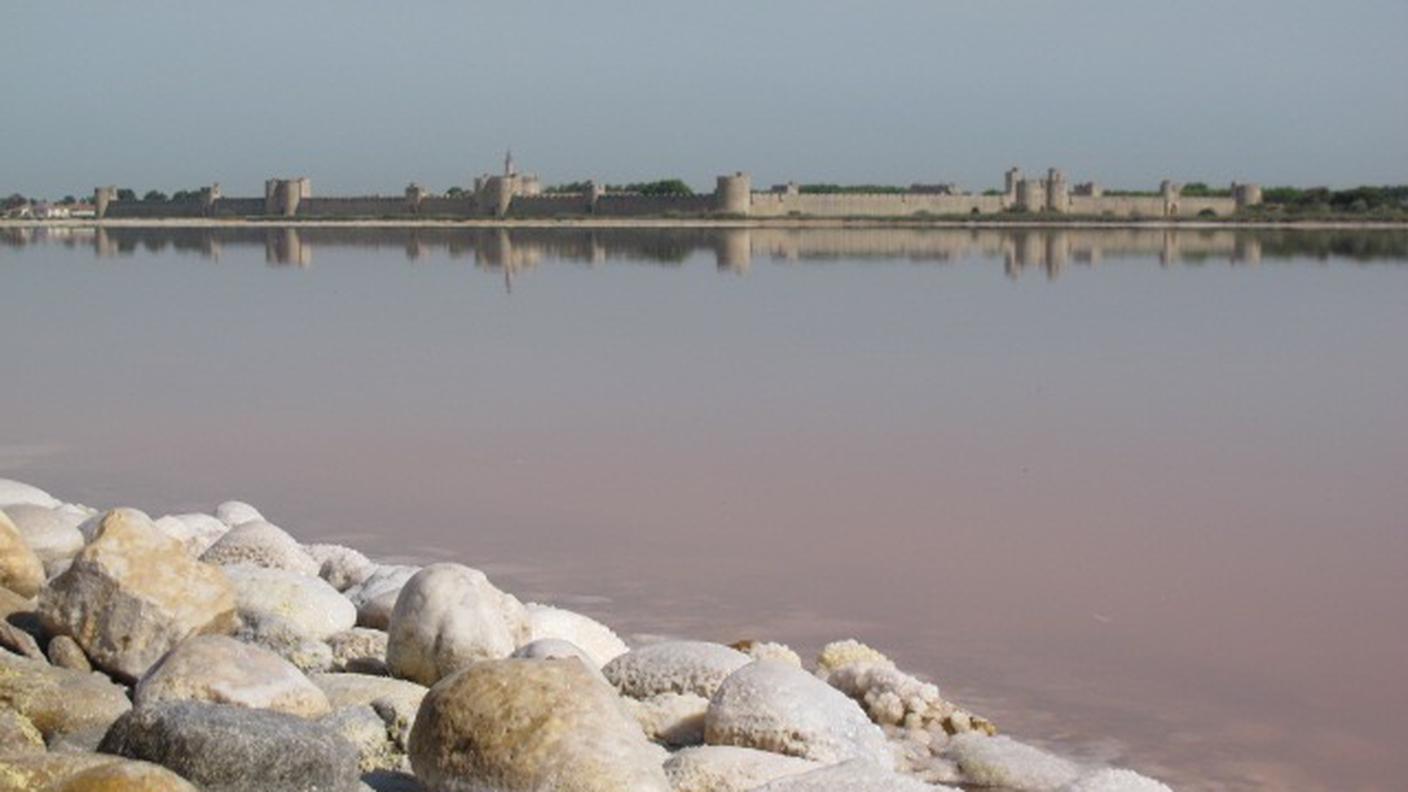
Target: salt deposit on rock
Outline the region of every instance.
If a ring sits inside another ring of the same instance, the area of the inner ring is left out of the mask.
[[[1087,773],[1071,783],[1061,788],[1060,792],[1173,792],[1167,785],[1129,770],[1106,768]]]
[[[213,564],[225,566],[240,564],[250,564],[267,568],[283,570],[317,578],[320,567],[290,535],[273,524],[260,520],[243,523],[231,529],[210,546],[201,556],[201,560]]]
[[[387,665],[392,675],[429,685],[476,661],[508,657],[521,642],[526,632],[523,606],[516,599],[493,586],[482,572],[463,565],[442,563],[428,566],[412,577],[401,591],[391,617],[388,632]]]
[[[341,708],[319,719],[319,724],[347,740],[357,751],[359,772],[364,773],[380,770],[409,770],[410,766],[404,747],[398,745],[388,732],[387,724],[374,708],[368,705]]]
[[[46,580],[45,571],[41,560],[30,547],[19,530],[6,514],[0,510],[0,586],[26,597],[35,596]]]
[[[241,621],[241,627],[232,635],[240,641],[261,647],[277,655],[304,672],[318,672],[331,670],[334,662],[332,648],[328,643],[308,635],[303,628],[280,616],[266,613],[253,615]]]
[[[369,706],[376,710],[386,723],[388,732],[404,752],[409,742],[409,736],[421,704],[428,690],[424,686],[398,679],[351,673],[312,674],[311,679],[327,696],[334,711],[350,707]]]
[[[236,500],[232,500],[221,503],[216,507],[214,516],[230,529],[248,522],[261,521],[265,519],[258,509],[247,503]]]
[[[619,656],[603,667],[603,673],[624,695],[641,699],[668,692],[690,693],[707,698],[711,697],[725,678],[751,661],[747,655],[720,644],[696,641],[667,641],[638,648]]]
[[[59,506],[60,502],[48,493],[32,485],[10,479],[0,478],[0,508],[8,509],[8,507],[19,505],[31,505],[48,509],[52,509]]]
[[[85,539],[78,527],[90,518],[86,513],[65,507],[51,508],[35,505],[16,505],[5,507],[4,511],[26,544],[45,567],[46,574],[52,574],[51,566],[70,560],[84,547]]]
[[[674,792],[747,792],[776,779],[808,772],[824,766],[817,762],[753,749],[729,746],[701,746],[681,750],[673,754],[663,766]]]
[[[156,527],[172,538],[180,542],[189,555],[198,558],[213,544],[228,531],[229,527],[212,516],[198,513],[167,515],[155,521]]]
[[[1052,792],[1077,780],[1081,773],[1081,768],[1071,761],[1004,736],[989,736],[978,733],[956,735],[948,741],[946,753],[955,762],[967,783],[1010,788],[1016,792]]]
[[[194,634],[231,632],[236,624],[234,592],[222,571],[187,557],[181,546],[157,530],[144,516],[134,510],[116,509],[104,516],[95,539],[77,555],[71,567],[41,591],[38,610],[41,622],[52,635],[71,635],[94,665],[123,680],[135,680],[176,644]]]
[[[391,615],[401,590],[409,579],[420,571],[421,567],[401,565],[378,565],[364,581],[347,589],[345,594],[357,609],[358,625],[384,630],[388,627]]]
[[[248,622],[278,620],[289,625],[304,637],[321,641],[335,634],[353,628],[356,620],[356,610],[351,602],[320,578],[280,569],[242,563],[224,567],[224,571],[234,588],[236,602],[241,618]]]
[[[535,640],[521,646],[512,653],[510,657],[521,659],[557,659],[572,658],[580,661],[600,679],[603,683],[607,682],[594,661],[584,650],[565,640],[549,638]]]
[[[369,628],[356,627],[331,635],[326,641],[332,652],[331,670],[381,674],[387,673],[386,660],[388,637],[387,632]]]
[[[629,651],[627,645],[608,627],[586,616],[568,610],[535,603],[526,605],[528,640],[559,639],[570,643],[583,651],[598,670],[611,660]]]
[[[927,784],[859,760],[852,760],[804,773],[786,776],[756,788],[753,792],[930,792],[961,792],[953,787]]]
[[[733,648],[746,654],[754,660],[772,660],[801,668],[802,661],[799,655],[789,647],[783,644],[774,642],[763,642],[748,640],[732,644]]]
[[[705,741],[710,744],[749,747],[831,763],[859,758],[890,770],[894,761],[883,733],[851,699],[810,674],[784,663],[763,660],[746,665],[725,679],[711,699],[705,723]]]
[[[134,690],[133,703],[139,707],[161,702],[186,700],[211,702],[255,709],[268,709],[305,717],[317,717],[328,713],[331,708],[326,695],[294,666],[282,658],[264,649],[223,636],[197,636],[180,643],[143,677]]]
[[[377,565],[360,552],[351,548],[334,544],[312,544],[304,546],[304,550],[319,566],[319,576],[340,592],[344,591],[366,580],[375,570]]]
[[[694,694],[682,694],[670,692],[659,694],[643,700],[622,697],[622,702],[637,721],[648,738],[655,742],[671,747],[699,745],[703,742],[705,718],[709,704],[708,700]]]
[[[508,660],[478,662],[439,683],[427,694],[411,736],[410,758],[417,777],[433,790],[562,790],[566,792],[668,792],[670,788],[661,768],[663,756],[647,742],[636,724],[624,714],[613,691],[594,677],[580,660]]]
[[[874,665],[893,666],[893,662],[881,652],[853,639],[832,642],[823,647],[817,659],[817,675],[825,678],[830,672],[849,665],[860,663]]]

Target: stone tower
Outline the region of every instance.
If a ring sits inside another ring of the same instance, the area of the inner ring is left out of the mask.
[[[1240,184],[1233,182],[1232,191],[1236,208],[1238,211],[1263,203],[1262,187],[1257,184]]]
[[[412,182],[405,189],[405,198],[407,209],[411,214],[419,214],[421,206],[428,192],[420,184]]]
[[[716,183],[715,198],[715,209],[718,213],[743,216],[749,215],[751,208],[751,179],[747,173],[740,171],[730,176],[719,176]]]
[[[1005,194],[1008,198],[1009,202],[1015,202],[1018,184],[1022,181],[1022,172],[1020,168],[1014,166],[1005,172]]]
[[[96,219],[101,219],[106,216],[110,203],[116,200],[117,188],[114,186],[95,187],[94,194],[94,207]]]
[[[1064,213],[1069,210],[1070,199],[1068,185],[1064,173],[1058,169],[1053,167],[1048,170],[1046,181],[1046,209],[1051,212]]]
[[[1165,180],[1161,182],[1160,191],[1163,201],[1163,213],[1165,217],[1176,217],[1180,211],[1181,186],[1176,184],[1170,180]]]

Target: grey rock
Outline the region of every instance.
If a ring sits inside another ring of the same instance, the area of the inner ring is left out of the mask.
[[[395,565],[380,565],[362,582],[347,589],[344,593],[357,609],[357,625],[385,630],[389,624],[390,617],[400,592],[406,582],[420,570],[419,566]]]
[[[64,634],[53,638],[50,642],[47,649],[47,656],[50,663],[55,666],[85,672],[92,671],[92,666],[86,655],[74,639]]]
[[[643,699],[667,692],[694,694],[706,698],[711,697],[725,678],[751,661],[747,655],[720,644],[697,641],[666,641],[637,648],[613,659],[602,669],[605,675],[623,694],[634,698]]]

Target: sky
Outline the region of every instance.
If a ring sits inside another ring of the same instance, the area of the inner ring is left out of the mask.
[[[837,2],[832,0],[515,2],[207,2],[140,0],[120,3],[8,0],[0,14],[0,52],[9,68],[0,86],[0,192],[54,197],[89,193],[96,183],[172,191],[219,181],[227,195],[260,195],[265,177],[308,175],[317,194],[399,193],[413,179],[438,192],[500,167],[508,146],[521,167],[553,183],[593,177],[613,183],[675,176],[708,190],[717,174],[746,169],[759,187],[785,181],[900,184],[952,181],[974,191],[997,186],[1006,167],[1063,167],[1072,181],[1094,180],[1113,187],[1150,188],[1161,180],[1313,185],[1408,182],[1408,4],[1400,0],[1177,0],[1041,0]]]

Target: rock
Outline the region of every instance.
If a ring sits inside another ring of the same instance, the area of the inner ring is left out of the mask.
[[[644,700],[623,698],[622,702],[635,718],[649,740],[671,747],[699,745],[704,741],[704,724],[709,701],[694,694],[671,693],[661,693]]]
[[[326,642],[307,636],[301,628],[284,618],[265,613],[242,619],[242,626],[233,634],[237,640],[260,647],[277,655],[304,672],[324,672],[332,669],[333,655],[331,647]]]
[[[356,627],[331,635],[326,641],[332,652],[331,671],[350,671],[358,673],[387,674],[386,657],[388,638],[387,632],[369,628]]]
[[[756,788],[754,792],[856,792],[961,792],[954,787],[933,785],[897,774],[891,771],[861,760],[852,760],[796,775],[788,775]]]
[[[747,655],[754,660],[760,660],[767,659],[785,663],[798,668],[802,667],[801,657],[793,650],[784,644],[773,642],[762,642],[750,640],[744,640],[731,645],[731,647]]]
[[[53,638],[48,645],[47,656],[50,663],[55,666],[83,672],[92,672],[92,666],[83,650],[70,636],[62,635]]]
[[[233,528],[245,523],[264,520],[263,516],[258,509],[247,503],[235,500],[231,500],[220,504],[216,507],[214,517],[229,528]]]
[[[46,580],[45,572],[42,561],[29,546],[19,530],[5,512],[0,511],[0,585],[24,597],[35,596]]]
[[[634,698],[643,699],[665,692],[688,693],[710,698],[725,678],[751,661],[747,656],[720,644],[695,641],[668,641],[638,648],[616,658],[603,668],[603,673],[623,694]]]
[[[978,785],[1006,787],[1023,792],[1051,792],[1078,779],[1081,770],[1074,762],[1004,736],[991,737],[980,733],[957,734],[947,742],[946,756],[956,762],[965,782]]]
[[[345,593],[357,609],[358,625],[384,630],[388,627],[392,611],[401,590],[409,579],[420,571],[421,567],[398,565],[380,565],[361,583],[349,588]]]
[[[334,544],[312,544],[304,546],[304,550],[319,566],[319,576],[340,592],[344,591],[366,580],[376,569],[377,565],[360,552],[354,549]]]
[[[179,544],[164,535],[138,513],[119,508],[105,515],[96,538],[77,555],[72,566],[41,592],[38,609],[41,622],[51,635],[71,635],[94,665],[125,681],[136,681],[170,648],[191,635],[230,632],[236,625],[233,590],[222,571],[189,558]]]
[[[1130,770],[1106,768],[1087,773],[1069,784],[1060,788],[1060,792],[1172,792],[1169,786]]]
[[[429,792],[410,773],[380,770],[365,774],[362,778],[364,786],[372,792]]]
[[[670,789],[660,765],[663,758],[622,710],[612,689],[598,681],[580,660],[504,660],[480,661],[438,683],[426,696],[411,736],[410,757],[417,777],[431,789],[509,792],[550,789],[565,792],[666,792]]]
[[[552,659],[575,658],[583,662],[603,682],[608,682],[599,670],[595,660],[588,655],[584,650],[565,640],[550,638],[542,638],[523,645],[514,651],[510,656],[514,658],[527,659]]]
[[[310,678],[327,696],[333,710],[363,706],[372,706],[387,724],[389,733],[403,750],[409,743],[409,735],[422,702],[427,692],[426,687],[402,680],[351,673],[313,674]]]
[[[113,760],[73,775],[57,785],[47,788],[53,792],[200,792],[197,788],[178,775],[158,765],[138,761],[124,760]]]
[[[540,604],[534,603],[525,606],[529,641],[551,638],[569,642],[584,651],[596,668],[600,668],[613,659],[627,652],[629,647],[610,628],[586,616],[568,610]]]
[[[47,659],[32,635],[8,622],[0,622],[0,647],[16,654],[38,661],[48,663]]]
[[[427,566],[410,579],[400,593],[388,627],[387,665],[392,675],[429,685],[476,661],[508,657],[521,642],[525,632],[523,607],[516,599],[493,586],[482,572],[459,564],[440,563]]]
[[[249,564],[272,569],[283,570],[314,578],[318,576],[319,566],[290,535],[273,524],[260,520],[243,523],[231,529],[210,546],[201,556],[201,561],[222,566]]]
[[[0,708],[7,708],[24,717],[50,742],[58,735],[95,727],[105,728],[131,707],[124,689],[100,675],[74,671],[0,652]]]
[[[282,658],[264,649],[223,636],[196,636],[182,642],[163,658],[137,685],[134,692],[134,705],[141,707],[167,701],[201,701],[257,709],[267,709],[304,717],[319,717],[332,711],[327,696],[295,667]]]
[[[84,537],[78,527],[89,518],[85,513],[63,507],[51,509],[35,505],[6,506],[4,511],[28,547],[45,567],[47,575],[50,566],[71,559],[84,547]]]
[[[705,741],[710,744],[743,746],[830,763],[861,759],[891,770],[894,761],[882,731],[871,722],[855,702],[808,673],[784,663],[764,660],[749,664],[728,677],[711,699],[705,723]]]
[[[156,521],[157,526],[175,537],[184,537],[183,542],[189,554],[198,558],[231,528],[211,515],[196,513],[184,513],[164,517]]]
[[[223,568],[233,587],[240,617],[247,623],[275,620],[285,622],[300,635],[308,639],[320,641],[355,626],[356,610],[349,600],[319,578],[289,571],[242,563]]]
[[[319,722],[352,744],[358,753],[360,774],[380,770],[402,771],[411,769],[403,747],[397,745],[389,732],[388,726],[377,711],[370,706],[359,706],[340,709],[321,718]]]
[[[78,529],[85,544],[90,543],[96,538],[108,513],[99,513],[87,514],[79,524]],[[119,509],[128,517],[141,522],[154,524],[150,516],[142,510],[129,507]]]
[[[0,478],[0,507],[8,510],[10,506],[30,505],[51,510],[61,505],[59,501],[46,492],[34,486],[10,479]]]
[[[853,639],[828,643],[819,654],[817,662],[817,675],[825,678],[830,672],[849,665],[859,663],[880,665],[894,667],[893,662],[883,654],[867,645]]]
[[[161,764],[209,792],[346,792],[358,788],[357,755],[353,746],[321,724],[284,713],[197,702],[165,702],[132,710],[113,725],[99,749],[104,752]]]
[[[748,748],[725,746],[701,746],[681,750],[673,754],[663,766],[674,792],[747,792],[776,779],[807,772],[824,766],[816,762]]]
[[[39,789],[48,792],[78,774],[92,768],[121,761],[110,756],[88,753],[84,754],[30,754],[0,757],[0,792],[32,792]]]
[[[47,743],[49,753],[96,753],[101,742],[105,736],[109,726],[90,727],[56,736]]]
[[[46,750],[43,734],[24,716],[10,709],[0,709],[0,756],[42,753]]]

